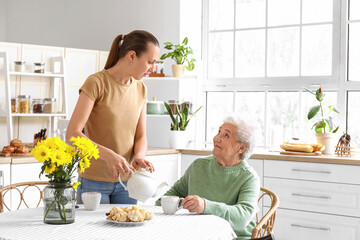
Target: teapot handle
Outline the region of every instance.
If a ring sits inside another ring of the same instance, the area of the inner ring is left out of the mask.
[[[124,185],[121,179],[121,174],[119,173],[118,179],[120,184],[124,187],[125,190],[129,190],[128,189],[125,185],[125,183]],[[130,174],[133,175],[134,174],[132,170],[130,168]]]

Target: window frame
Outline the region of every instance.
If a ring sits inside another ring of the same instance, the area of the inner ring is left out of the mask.
[[[332,59],[332,76],[307,76],[285,77],[266,77],[238,78],[215,78],[209,79],[208,73],[209,61],[209,52],[208,48],[209,40],[209,0],[202,0],[203,4],[203,27],[202,56],[204,60],[202,75],[203,75],[203,91],[206,97],[208,92],[220,91],[233,92],[233,97],[238,92],[252,92],[256,91],[265,92],[266,95],[265,100],[267,101],[267,92],[278,91],[282,91],[301,92],[304,87],[315,90],[320,86],[326,91],[333,91],[337,93],[337,108],[341,113],[338,120],[342,130],[346,132],[348,127],[347,114],[347,97],[349,91],[360,91],[360,82],[348,81],[349,38],[348,31],[350,22],[360,22],[360,20],[355,20],[349,21],[349,12],[348,5],[350,0],[333,0],[333,6]],[[265,115],[265,130],[264,141],[267,146],[268,140],[266,135],[270,132],[267,113]],[[234,15],[233,44],[235,49],[236,15]],[[321,25],[317,23],[313,24],[300,24],[295,26]],[[266,27],[266,42],[267,40],[267,30],[276,27]],[[302,29],[300,26],[300,52],[301,50],[301,33]],[[305,118],[304,113],[300,113],[300,119]],[[234,0],[234,11],[236,11],[236,0]],[[265,112],[267,112],[268,102],[265,107]],[[213,30],[212,32],[222,31],[224,30]],[[233,76],[235,76],[235,67],[233,70]],[[250,29],[264,29],[262,28],[247,28]],[[299,63],[301,68],[301,55]],[[205,128],[205,140],[207,138]],[[265,59],[267,59],[266,52],[265,50]],[[267,48],[267,41],[264,47]],[[235,57],[233,61],[235,66]],[[233,107],[235,110],[235,101]],[[207,125],[206,114],[205,119]],[[303,0],[300,0],[301,5]],[[266,7],[268,1],[266,0]]]

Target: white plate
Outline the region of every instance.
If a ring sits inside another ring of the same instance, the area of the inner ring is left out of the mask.
[[[145,224],[150,221],[152,220],[146,220],[142,222],[120,222],[112,220],[113,219],[106,218],[106,221],[119,224],[123,225],[132,226],[140,226]]]

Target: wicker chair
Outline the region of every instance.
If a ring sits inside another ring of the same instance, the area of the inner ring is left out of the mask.
[[[274,238],[272,234],[273,232],[276,216],[276,211],[278,207],[279,203],[279,199],[275,193],[267,189],[261,187],[260,190],[262,193],[258,200],[258,204],[265,196],[269,197],[271,201],[271,205],[269,210],[259,221],[259,217],[257,213],[256,218],[256,227],[253,229],[252,234],[252,239],[270,240]]]
[[[6,194],[10,191],[15,192],[19,194],[19,203],[17,207],[18,210],[21,206],[23,202],[27,208],[29,208],[28,204],[25,200],[24,198],[24,194],[28,188],[29,190],[30,186],[33,190],[35,188],[38,193],[39,191],[39,200],[37,203],[36,207],[38,207],[43,199],[43,190],[37,185],[48,185],[48,181],[34,181],[32,182],[22,182],[9,185],[2,188],[0,188],[0,213],[4,212],[5,208],[10,211],[9,202],[7,205],[5,202],[5,198]]]

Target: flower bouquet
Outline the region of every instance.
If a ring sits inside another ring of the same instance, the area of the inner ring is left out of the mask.
[[[45,176],[49,178],[49,186],[45,187],[44,192],[44,223],[59,224],[70,223],[74,222],[75,216],[75,190],[80,183],[78,182],[71,184],[72,175],[77,168],[82,172],[91,165],[90,158],[99,159],[99,151],[96,145],[92,143],[89,139],[82,137],[72,137],[70,140],[73,146],[68,145],[57,137],[51,137],[38,143],[31,152],[30,154],[34,156],[38,161],[43,163],[39,177],[45,173]]]

